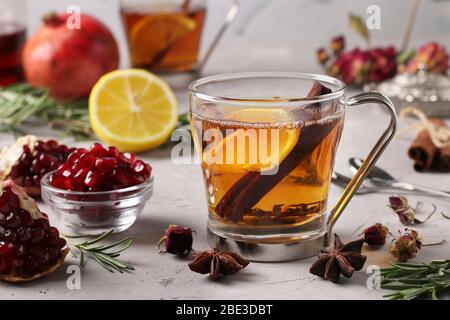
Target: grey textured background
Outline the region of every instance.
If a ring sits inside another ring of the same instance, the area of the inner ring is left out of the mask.
[[[177,166],[170,160],[170,148],[161,148],[138,155],[153,166],[155,179],[155,192],[134,226],[115,239],[127,235],[134,237],[134,245],[124,253],[124,258],[134,263],[137,271],[125,275],[110,274],[90,260],[82,274],[80,290],[70,290],[66,288],[67,272],[63,267],[47,278],[19,286],[7,284],[0,286],[0,299],[96,299],[146,298],[155,299],[294,299],[381,299],[385,291],[367,289],[366,284],[368,276],[364,271],[356,273],[350,281],[345,280],[339,285],[329,283],[310,274],[308,270],[315,258],[287,263],[254,263],[235,276],[214,283],[187,268],[188,259],[177,259],[169,255],[160,255],[154,246],[167,225],[174,223],[191,227],[196,230],[194,246],[199,250],[207,248],[205,228],[207,214],[203,183],[199,165]],[[236,22],[209,63],[206,72],[210,73],[231,71],[276,69],[296,71],[318,71],[314,56],[315,48],[326,43],[332,35],[342,32],[349,35],[352,44],[363,44],[358,37],[353,36],[347,25],[347,15],[349,10],[362,15],[369,4],[378,4],[382,10],[382,29],[373,33],[375,44],[399,43],[406,23],[410,0],[384,1],[242,0],[243,9]],[[351,156],[364,157],[386,125],[387,116],[373,104],[348,109],[345,127],[336,162],[337,169],[348,174],[347,159]],[[395,235],[403,227],[394,213],[386,207],[389,192],[354,197],[334,229],[345,241],[356,238],[367,226],[377,222],[385,223]],[[406,152],[415,134],[411,133],[394,140],[378,163],[397,178],[436,188],[449,188],[450,174],[416,173]],[[425,224],[414,226],[424,238],[425,244],[447,240],[443,245],[423,248],[416,261],[423,261],[446,257],[450,249],[449,234],[450,221],[441,218],[440,211],[450,214],[450,203],[447,199],[413,195],[409,197],[412,206],[418,201],[425,202],[428,210],[431,202],[438,206],[438,212]],[[424,1],[413,37],[413,44],[418,45],[434,39],[450,46],[450,1]],[[123,36],[118,18],[117,0],[103,0],[68,1],[63,0],[30,0],[30,27],[37,27],[40,15],[57,5],[64,9],[67,4],[79,2],[83,10],[95,13],[113,29],[124,49]],[[369,257],[367,265],[386,265],[392,258],[385,248],[377,251],[363,250]],[[216,26],[226,7],[226,0],[211,0],[209,24]],[[343,189],[331,186],[329,205],[333,205]],[[8,134],[0,134],[0,146],[12,143],[13,137]],[[32,128],[40,136],[56,135],[42,128]],[[57,223],[49,208],[41,203],[42,210],[49,213],[52,223]],[[214,28],[209,28],[204,41],[209,39]],[[184,98],[187,93],[183,90],[176,94]],[[66,264],[77,263],[70,256]],[[93,142],[84,142],[79,145],[88,146]],[[69,144],[74,145],[74,141],[66,140]]]
[[[211,65],[220,65],[220,61],[233,61],[228,66],[231,71],[249,69],[248,60],[264,62],[264,70],[272,69],[298,71],[317,71],[318,67],[312,62],[317,47],[327,44],[331,36],[342,33],[346,35],[350,46],[365,44],[348,26],[348,13],[352,12],[365,17],[368,5],[378,5],[381,10],[381,29],[372,31],[374,45],[384,45],[395,44],[399,46],[404,33],[411,8],[412,0],[266,0],[241,0],[241,11],[235,22],[221,43],[219,49],[210,60],[217,60],[208,66],[206,72],[215,72]],[[55,9],[65,10],[68,5],[76,4],[85,12],[93,13],[111,28],[120,43],[122,58],[122,66],[127,66],[128,59],[125,41],[119,14],[119,0],[28,0],[28,21],[31,31],[39,25],[42,14]],[[450,47],[450,0],[422,0],[421,6],[410,45],[417,46],[434,39]],[[202,44],[207,44],[218,27],[230,2],[226,0],[208,0],[208,18]],[[288,59],[291,55],[295,58]]]

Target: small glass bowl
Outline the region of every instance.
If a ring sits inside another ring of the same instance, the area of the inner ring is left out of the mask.
[[[63,229],[76,234],[98,234],[113,229],[117,232],[121,232],[129,228],[134,223],[153,193],[153,176],[141,184],[122,189],[116,190],[96,192],[84,192],[64,190],[56,188],[50,185],[49,178],[53,172],[50,172],[43,176],[41,180],[42,198],[50,207],[58,219]]]

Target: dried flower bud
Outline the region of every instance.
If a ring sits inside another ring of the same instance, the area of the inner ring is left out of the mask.
[[[376,247],[378,246],[382,246],[386,243],[386,238],[389,232],[389,229],[383,225],[379,223],[376,223],[376,224],[364,230],[363,234],[364,236],[364,241],[370,246]]]
[[[435,42],[430,42],[419,49],[417,53],[409,62],[406,67],[406,71],[410,73],[418,72],[422,67],[429,72],[434,73],[442,74],[446,74],[449,67],[449,56],[444,46],[441,45]]]
[[[319,64],[324,65],[329,60],[329,56],[325,49],[323,48],[319,48],[316,53],[316,57]]]
[[[408,201],[406,197],[400,196],[391,196],[389,199],[389,206],[396,212],[400,219],[401,223],[405,225],[409,225],[413,223],[418,224],[424,223],[426,221],[431,218],[431,217],[435,212],[437,208],[434,204],[433,209],[424,220],[420,220],[416,218],[416,210],[408,205]],[[416,206],[419,207],[419,204]]]
[[[182,256],[189,254],[192,249],[193,239],[192,233],[192,229],[183,227],[176,225],[170,225],[166,228],[164,237],[162,237],[158,243],[158,247],[163,241],[165,245],[165,252],[177,255]]]
[[[334,37],[330,42],[330,47],[334,53],[336,55],[340,55],[340,53],[344,50],[345,46],[345,40],[343,36],[336,36],[338,37]]]
[[[402,224],[407,225],[408,225],[414,222],[415,217],[415,213],[414,209],[409,206],[407,198],[406,198],[402,196],[393,196],[389,197],[390,207],[396,212],[399,217]]]
[[[393,243],[389,249],[390,253],[400,261],[405,262],[415,257],[421,248],[422,244],[421,238],[419,236],[418,232],[414,230],[409,230]]]

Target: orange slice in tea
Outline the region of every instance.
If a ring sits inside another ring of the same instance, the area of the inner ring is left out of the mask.
[[[232,120],[236,127],[233,132],[229,133],[223,138],[215,141],[206,147],[203,153],[203,162],[208,165],[213,172],[216,168],[219,172],[266,171],[271,170],[276,166],[288,155],[298,141],[300,128],[296,127],[288,112],[281,109],[269,108],[265,109],[244,109],[234,112],[224,120]],[[222,132],[216,132],[220,135]]]
[[[195,29],[196,25],[196,21],[188,17],[181,15],[170,15],[150,16],[138,22],[132,29],[130,37],[130,52],[133,63],[137,65],[141,65],[156,66],[164,57],[177,40],[184,36],[191,31]]]

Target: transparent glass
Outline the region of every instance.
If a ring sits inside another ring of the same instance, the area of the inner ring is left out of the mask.
[[[131,66],[138,68],[142,68],[159,73],[177,73],[191,71],[198,71],[204,64],[214,49],[225,30],[234,18],[238,9],[237,0],[233,0],[230,9],[220,30],[205,52],[204,57],[200,57],[200,47],[207,9],[205,0],[121,0],[121,13],[124,29],[127,37]]]
[[[50,207],[53,213],[62,225],[63,229],[76,234],[97,234],[114,228],[116,233],[123,231],[129,228],[134,223],[153,193],[153,177],[139,185],[113,191],[95,192],[81,192],[64,190],[52,187],[49,182],[50,172],[45,175],[41,180],[42,198]]]
[[[22,60],[21,59],[23,46],[26,40],[25,13],[25,1],[21,0],[0,0],[0,86],[8,85],[23,79],[22,64]]]
[[[346,206],[368,172],[392,138],[396,128],[396,119],[393,106],[379,93],[369,93],[351,98],[348,106],[374,102],[384,105],[391,113],[391,123],[372,151],[362,169],[356,174],[335,207],[328,209],[328,194],[335,158],[343,127],[346,104],[344,83],[329,76],[300,73],[254,72],[221,75],[204,78],[191,83],[189,90],[191,125],[195,145],[200,158],[205,185],[209,216],[208,229],[219,237],[255,243],[289,243],[322,237],[329,231]],[[330,90],[312,94],[312,88],[317,88],[318,82]]]

